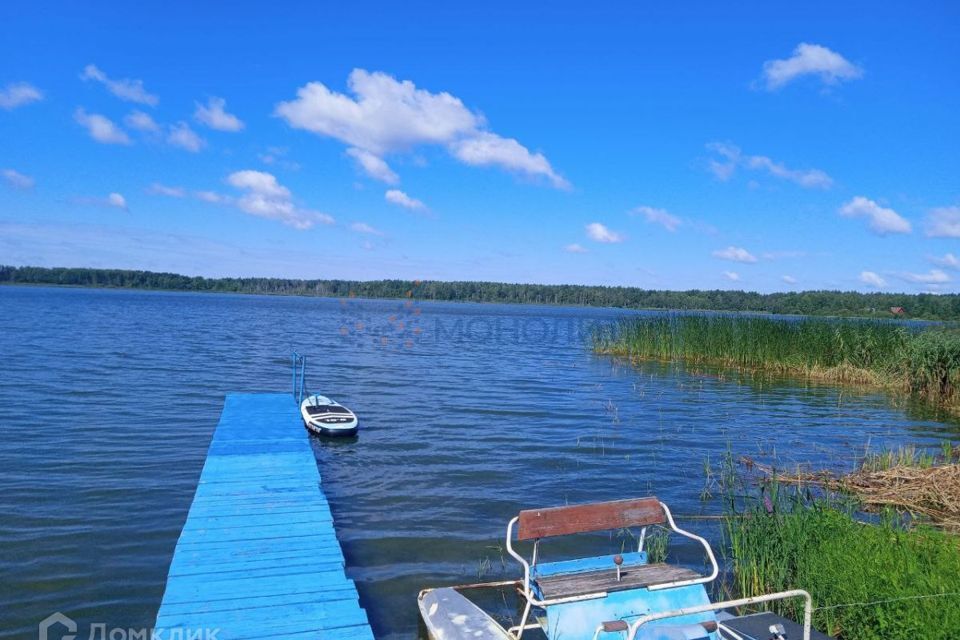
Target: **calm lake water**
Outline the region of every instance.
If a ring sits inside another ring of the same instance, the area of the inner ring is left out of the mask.
[[[349,566],[378,638],[411,638],[417,631],[416,594],[421,587],[514,576],[515,568],[508,560],[504,571],[499,548],[507,520],[521,508],[657,494],[682,516],[717,512],[719,504],[699,501],[707,456],[716,463],[729,446],[736,455],[845,465],[865,447],[906,442],[934,444],[960,428],[893,405],[887,397],[791,383],[749,384],[727,377],[653,364],[637,368],[589,352],[581,332],[626,315],[620,310],[66,289],[0,287],[0,635],[35,638],[37,621],[58,610],[80,621],[82,635],[95,622],[128,629],[151,626],[162,595],[166,572],[227,391],[286,391],[290,386],[289,353],[295,349],[308,355],[308,383],[355,409],[363,422],[357,442],[314,442],[314,450]],[[717,540],[719,531],[711,521],[683,520],[684,524]],[[695,548],[679,545],[677,559],[699,563]]]

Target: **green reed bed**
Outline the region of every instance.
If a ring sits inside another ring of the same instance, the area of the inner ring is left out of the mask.
[[[907,529],[899,518],[888,512],[874,524],[864,524],[856,518],[856,507],[833,498],[806,496],[803,491],[780,492],[770,485],[765,499],[743,509],[728,508],[725,533],[732,577],[728,584],[731,597],[746,597],[801,587],[811,593],[814,603],[814,627],[840,639],[878,640],[954,638],[960,625],[960,540],[955,536],[925,526]],[[772,610],[796,620],[802,619],[802,603],[786,601],[770,605]]]
[[[803,319],[794,320],[745,316],[671,315],[624,321],[613,333],[594,335],[594,349],[598,352],[644,359],[652,359],[729,367],[744,371],[761,371],[835,382],[881,386],[917,395],[948,406],[960,407],[960,330],[942,328],[911,328],[901,323],[863,320]]]

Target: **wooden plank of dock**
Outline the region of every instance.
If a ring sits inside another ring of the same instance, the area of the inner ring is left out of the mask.
[[[372,640],[373,636],[353,582],[344,574],[344,560],[310,443],[290,394],[228,394],[203,468],[193,502],[176,547],[155,626],[164,638],[205,638],[215,629],[217,640],[268,638],[334,638],[346,640]]]

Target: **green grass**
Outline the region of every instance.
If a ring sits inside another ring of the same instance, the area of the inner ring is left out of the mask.
[[[877,524],[862,524],[855,516],[855,507],[826,497],[813,498],[800,491],[788,495],[768,486],[769,502],[757,501],[751,507],[735,509],[730,501],[725,528],[726,551],[733,576],[728,585],[731,597],[746,597],[801,587],[811,593],[814,603],[814,627],[844,640],[902,640],[953,638],[960,627],[960,540],[955,536],[923,526],[908,530],[890,513]],[[802,619],[802,603],[785,601],[770,608],[795,620]]]
[[[941,328],[911,328],[901,323],[859,320],[807,319],[793,320],[745,316],[671,315],[624,321],[614,333],[594,336],[594,349],[598,352],[638,358],[730,367],[745,371],[762,371],[842,383],[879,386],[915,395],[949,407],[960,407],[960,331]]]

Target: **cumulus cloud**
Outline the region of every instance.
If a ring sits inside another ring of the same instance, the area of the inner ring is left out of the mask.
[[[728,246],[727,248],[715,251],[711,254],[716,258],[743,263],[757,263],[757,258],[744,248],[732,246]]]
[[[631,211],[631,215],[643,216],[648,223],[657,224],[663,227],[670,232],[674,232],[682,224],[682,220],[678,217],[671,214],[667,210],[646,206],[640,206]]]
[[[227,183],[244,193],[237,198],[229,200],[241,210],[251,215],[276,220],[297,229],[307,229],[318,223],[325,224],[334,224],[333,218],[327,214],[298,207],[293,201],[291,192],[277,181],[276,177],[269,173],[253,170],[242,170],[228,175]],[[213,202],[223,201],[219,197],[208,199],[198,194],[202,199]],[[211,192],[200,192],[206,195],[217,196]]]
[[[753,171],[759,171],[774,177],[792,182],[804,188],[813,189],[829,189],[833,184],[833,179],[823,171],[818,169],[792,169],[780,162],[775,161],[766,156],[743,154],[740,148],[730,143],[715,142],[707,144],[707,148],[718,156],[708,160],[708,169],[718,180],[727,181],[734,175],[738,167]]]
[[[295,100],[278,104],[275,112],[292,126],[337,139],[351,146],[367,150],[378,155],[407,150],[419,144],[445,144],[458,137],[476,131],[483,123],[482,118],[467,109],[459,99],[445,92],[436,94],[418,88],[410,81],[400,82],[385,73],[355,69],[348,78],[348,87],[357,99],[332,91],[320,82],[312,82],[299,89]]]
[[[480,132],[471,137],[452,143],[451,150],[454,156],[466,164],[477,166],[497,166],[530,176],[538,176],[546,178],[554,187],[561,189],[570,189],[570,184],[555,172],[546,158],[542,153],[532,153],[515,139],[502,137],[491,132]]]
[[[143,132],[151,133],[155,133],[159,131],[160,127],[150,115],[142,111],[134,110],[124,117],[124,122],[128,128]]]
[[[588,250],[577,243],[573,243],[565,246],[564,249],[567,253],[583,254],[588,252]]]
[[[358,167],[372,178],[391,185],[400,183],[399,177],[382,158],[368,151],[354,147],[350,147],[346,152],[350,157],[354,159]]]
[[[532,152],[516,140],[498,135],[489,130],[483,117],[467,108],[460,99],[446,92],[434,93],[418,88],[410,81],[400,81],[385,73],[354,69],[347,80],[351,96],[333,91],[320,82],[311,82],[300,88],[295,99],[276,105],[275,115],[284,119],[290,126],[339,140],[352,148],[370,154],[365,156],[356,151],[348,152],[373,177],[386,181],[382,176],[394,176],[371,158],[382,160],[386,154],[408,152],[420,145],[441,145],[458,160],[472,166],[495,166],[527,176],[542,178],[557,188],[568,188],[569,184],[555,171],[542,153]]]
[[[951,281],[950,275],[939,269],[932,269],[927,273],[903,273],[899,276],[907,281],[922,284],[943,284]]]
[[[387,190],[384,197],[386,201],[411,210],[419,211],[423,211],[427,209],[426,205],[421,201],[415,198],[410,197],[403,191],[395,189]]]
[[[42,100],[43,96],[42,92],[34,86],[25,82],[19,82],[15,83],[10,83],[0,90],[0,109],[9,110],[35,102]]]
[[[598,222],[588,224],[585,228],[587,236],[594,241],[602,243],[620,243],[624,241],[624,236],[617,232],[611,230],[604,225]]]
[[[798,282],[796,278],[792,276],[788,275],[782,275],[781,280],[785,283],[789,285],[794,285]]]
[[[954,206],[950,207],[942,207],[931,210],[926,219],[925,224],[925,232],[928,237],[937,237],[960,238],[960,206]]]
[[[875,288],[884,288],[888,283],[880,276],[876,273],[871,271],[862,271],[859,277],[860,282]]]
[[[798,78],[805,76],[816,76],[824,85],[836,85],[843,81],[859,78],[863,73],[862,69],[849,61],[841,55],[821,45],[802,43],[795,48],[791,57],[784,59],[776,59],[765,62],[763,66],[763,79],[768,90],[776,90]]]
[[[184,198],[187,192],[181,187],[174,187],[168,186],[155,182],[148,187],[147,192],[152,195],[159,195],[176,198]]]
[[[380,236],[385,235],[381,231],[364,222],[355,222],[350,225],[350,227],[352,230],[358,233]]]
[[[195,120],[213,129],[230,132],[236,132],[242,130],[246,125],[236,116],[225,111],[225,106],[226,102],[224,98],[210,97],[206,105],[197,103],[194,115]]]
[[[8,168],[6,169],[0,170],[0,175],[7,184],[8,185],[16,189],[27,190],[32,188],[35,184],[35,180],[31,177],[21,173],[13,169]]]
[[[740,280],[740,276],[737,272],[731,271],[723,271],[722,274],[726,279],[734,282]]]
[[[896,233],[901,234],[911,233],[911,224],[892,209],[883,207],[872,200],[862,196],[856,196],[839,209],[841,215],[847,217],[863,217],[868,219],[870,230],[879,235],[884,235]]]
[[[196,132],[194,132],[186,122],[182,121],[170,126],[166,137],[167,143],[173,146],[184,149],[195,154],[205,147],[206,143]]]
[[[142,80],[136,79],[126,79],[114,80],[109,78],[104,72],[91,63],[85,67],[80,77],[86,81],[93,81],[103,84],[109,92],[122,100],[156,107],[159,101],[158,97],[147,92],[144,87]]]
[[[941,257],[932,257],[930,260],[936,265],[947,268],[956,270],[960,270],[960,259],[952,253],[948,253]]]
[[[74,118],[77,123],[86,128],[91,138],[98,142],[105,144],[113,144],[128,145],[132,143],[128,135],[108,118],[99,114],[89,114],[82,108],[78,108],[74,114]]]

